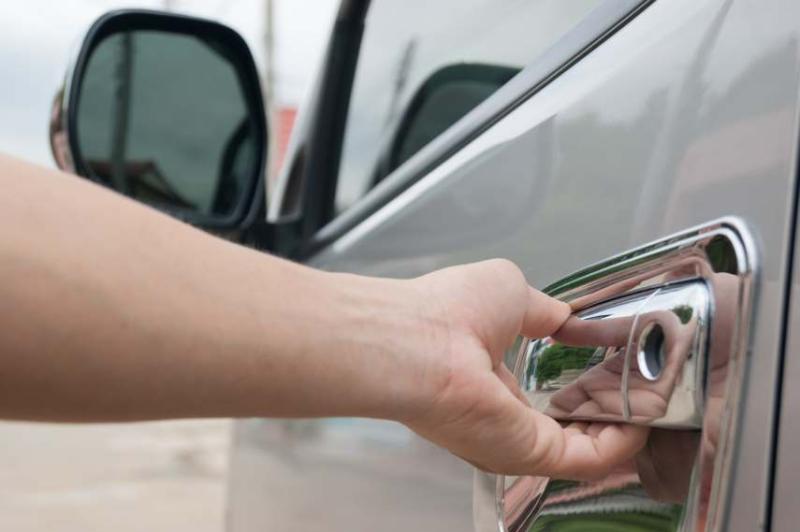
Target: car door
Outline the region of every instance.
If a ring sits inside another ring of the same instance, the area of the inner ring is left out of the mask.
[[[794,210],[798,125],[800,5],[788,0],[663,0],[652,2],[477,2],[468,9],[418,11],[382,0],[370,4],[342,123],[343,140],[324,171],[334,178],[324,186],[305,186],[317,196],[299,196],[299,210],[318,209],[315,224],[307,225],[297,257],[318,268],[406,278],[448,265],[502,256],[518,263],[534,286],[557,284],[573,272],[633,249],[659,248],[732,226],[749,264],[750,299],[737,392],[723,406],[735,423],[726,471],[706,487],[724,499],[720,517],[690,521],[692,492],[661,499],[635,479],[624,495],[591,485],[570,486],[570,497],[536,507],[524,530],[564,529],[655,530],[699,529],[753,530],[768,526],[776,398]],[[397,424],[373,420],[337,419],[298,421],[246,421],[237,426],[229,494],[230,530],[307,530],[316,526],[330,529],[441,530],[497,529],[503,518],[503,488],[485,490],[471,468]],[[314,158],[312,136],[319,135],[313,109],[305,130],[292,141],[307,160]],[[474,55],[455,53],[421,73],[413,69],[435,48],[474,50]],[[273,200],[280,206],[297,177],[290,167]],[[389,84],[359,84],[359,68],[366,66]],[[687,478],[700,475],[687,453]],[[392,28],[371,35],[383,16]],[[599,518],[614,513],[622,518],[610,523]],[[466,44],[447,33],[462,31]],[[443,71],[461,64],[479,68]],[[448,103],[461,110],[446,117]]]

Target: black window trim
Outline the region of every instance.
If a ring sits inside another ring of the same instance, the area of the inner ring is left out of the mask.
[[[364,27],[364,23],[370,0],[342,0],[331,32],[331,36],[324,60],[320,81],[310,102],[312,106],[310,118],[301,149],[307,156],[297,178],[301,179],[300,214],[299,218],[282,230],[273,247],[291,258],[300,258],[304,254],[305,244],[313,240],[313,235],[333,217],[333,205],[344,129],[349,107],[350,95]]]
[[[509,82],[396,169],[350,208],[321,227],[303,244],[295,258],[306,261],[332,244],[425,176],[570,68],[639,14],[656,0],[607,0],[592,11],[574,27]],[[325,198],[317,198],[325,204],[328,213],[332,212],[338,174],[338,164],[331,174],[333,183],[325,187]],[[362,16],[366,15],[367,9],[363,9]],[[305,207],[309,206],[306,196]]]

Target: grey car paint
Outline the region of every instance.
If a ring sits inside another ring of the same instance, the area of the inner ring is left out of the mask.
[[[443,266],[497,256],[516,260],[534,285],[545,285],[598,260],[696,224],[729,214],[744,218],[757,239],[762,267],[751,340],[753,348],[744,398],[740,448],[733,481],[729,530],[759,530],[767,521],[775,395],[788,260],[797,153],[800,4],[791,0],[660,0],[485,133],[309,261],[322,268],[405,278]],[[229,528],[234,531],[279,530],[470,530],[472,470],[398,425],[381,421],[345,419],[309,421],[248,421],[237,424],[230,485]],[[776,523],[796,523],[798,510],[776,498]]]

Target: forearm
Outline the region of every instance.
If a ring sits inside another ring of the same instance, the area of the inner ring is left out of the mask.
[[[191,417],[310,416],[368,416],[400,420],[414,431],[488,471],[560,478],[599,478],[633,456],[645,443],[648,430],[634,426],[576,425],[564,430],[557,422],[530,407],[510,371],[503,365],[504,352],[519,334],[539,338],[555,334],[570,316],[570,306],[531,288],[519,268],[507,261],[495,260],[449,268],[407,282],[321,272],[280,260],[215,238],[87,182],[0,156],[0,321],[0,418],[61,421],[113,421]]]
[[[0,159],[0,182],[9,193],[0,196],[0,275],[0,417],[57,420],[109,420],[236,416],[386,415],[387,408],[399,409],[408,398],[407,379],[399,379],[401,366],[381,344],[388,337],[406,337],[418,331],[418,318],[410,304],[404,307],[400,282],[318,272],[222,241],[88,183],[7,159]]]

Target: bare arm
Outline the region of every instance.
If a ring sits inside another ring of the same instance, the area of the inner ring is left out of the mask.
[[[519,333],[537,337],[554,333],[570,314],[568,306],[529,288],[518,268],[505,261],[492,261],[444,270],[413,280],[402,281],[320,272],[223,241],[89,183],[8,158],[0,157],[0,346],[0,418],[66,421],[132,420],[187,417],[306,416],[367,416],[397,420],[485,469],[546,472],[575,477],[588,464],[603,470],[629,455],[644,442],[639,432],[611,426],[586,430],[562,430],[557,423],[526,406],[502,361],[502,353]]]

